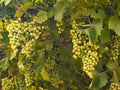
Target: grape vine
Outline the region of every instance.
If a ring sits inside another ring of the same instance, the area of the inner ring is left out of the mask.
[[[120,82],[120,29],[120,1],[118,0],[56,0],[1,0],[0,3],[0,90],[89,90],[119,90]]]

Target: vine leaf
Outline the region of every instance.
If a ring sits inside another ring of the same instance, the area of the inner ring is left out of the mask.
[[[72,55],[72,51],[71,53],[72,49],[72,45],[70,44],[66,46],[65,45],[61,45],[60,50],[59,51],[62,59],[65,60],[69,60]]]
[[[3,58],[5,59],[0,60],[0,73],[1,75],[2,71],[6,69],[8,64],[8,58]]]
[[[101,30],[100,38],[102,43],[104,43],[110,41],[110,30]]]
[[[119,80],[120,80],[120,67],[116,68],[116,73]]]
[[[119,65],[117,61],[112,61],[114,60],[110,61],[107,63],[107,67],[111,70],[116,69],[118,66],[119,68]]]
[[[90,43],[96,43],[98,39],[98,37],[97,33],[95,29],[95,27],[91,27],[91,28],[86,29],[86,33],[87,33],[89,37]]]
[[[103,30],[103,20],[99,19],[93,19],[93,28],[94,26],[97,34],[98,35],[100,35],[101,30]]]
[[[95,10],[96,9],[84,9],[84,11],[81,11],[81,14],[87,16],[91,16],[93,18],[100,19],[104,19],[106,15],[105,16],[105,12],[101,9],[99,9],[97,13]]]
[[[98,90],[103,87],[108,83],[108,77],[107,73],[102,73],[94,76],[89,88],[92,88],[92,90]]]
[[[102,20],[98,19],[93,19],[93,23],[92,26],[88,27],[90,28],[85,29],[85,30],[89,37],[90,43],[96,43],[98,40],[98,34],[99,36],[101,31],[103,28],[102,27],[103,23]]]
[[[44,80],[49,80],[49,75],[45,69],[44,66],[41,70],[41,74]]]
[[[4,1],[6,7],[11,1],[12,0],[4,0]]]
[[[60,22],[62,20],[64,12],[66,8],[67,7],[68,7],[70,2],[65,0],[59,0],[61,1],[57,1],[57,2],[52,10],[50,10],[50,12],[48,14],[49,17],[54,16],[55,20],[59,21]]]
[[[120,21],[118,17],[117,16],[113,16],[109,19],[108,26],[109,24],[109,29],[113,29],[119,37],[120,35],[120,29],[119,31],[120,27],[120,24],[119,26],[120,22]]]
[[[12,1],[10,0],[0,0],[0,3],[4,2],[5,6],[6,6]]]
[[[40,24],[44,22],[48,19],[47,14],[47,12],[45,11],[39,11],[36,16],[35,18],[36,22]]]
[[[18,11],[17,9],[14,16],[17,17],[21,17],[28,9],[32,4],[32,2],[28,2],[26,3],[20,7],[19,6]]]

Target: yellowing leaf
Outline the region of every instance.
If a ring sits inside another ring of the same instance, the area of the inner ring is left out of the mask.
[[[35,0],[36,3],[42,3],[44,1],[42,0]]]
[[[0,22],[0,28],[3,28],[3,24],[4,23]]]
[[[17,10],[16,9],[15,17],[21,17],[28,9],[32,4],[32,2],[28,2],[23,5]]]
[[[44,67],[41,69],[41,74],[44,80],[49,80],[49,76],[47,72]]]

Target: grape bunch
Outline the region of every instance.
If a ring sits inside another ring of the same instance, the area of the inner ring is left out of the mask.
[[[25,56],[24,60],[21,61],[22,65],[23,65],[23,69],[21,71],[21,68],[19,68],[19,72],[24,76],[24,79],[26,87],[28,87],[33,83],[34,79],[34,71],[32,70],[34,70],[33,66],[34,68],[33,64],[35,64],[35,60],[34,62],[33,58],[26,58]]]
[[[8,77],[4,77],[6,78],[2,78],[2,90],[11,90],[15,89],[14,78],[9,79]]]
[[[78,31],[78,27],[79,25],[75,22],[73,22],[72,25],[72,30],[70,32],[72,38],[73,48],[72,53],[73,51],[73,58],[78,59],[76,58],[81,58],[83,65],[83,72],[84,70],[91,79],[93,77],[93,73],[95,69],[94,66],[96,66],[99,60],[99,52],[98,54],[99,45],[97,44],[92,44],[89,42],[89,38],[87,34],[83,31]]]
[[[63,22],[56,22],[56,25],[58,29],[58,34],[60,34],[64,31],[63,26]]]
[[[61,78],[60,72],[58,68],[58,65],[61,61],[61,59],[58,53],[58,46],[57,45],[53,45],[52,51],[50,53],[47,60],[46,59],[46,63],[45,68],[49,75],[50,80],[49,81],[52,85],[58,88],[59,88],[59,85],[63,83],[62,76]]]
[[[17,74],[11,78],[5,77],[6,78],[2,78],[2,90],[25,90],[26,86],[25,88],[24,76],[19,74]]]
[[[25,90],[26,87],[24,79],[24,76],[20,74],[16,75],[16,79],[15,77],[16,81],[13,83],[16,83],[17,87],[16,85],[17,90]]]
[[[111,53],[110,57],[112,57],[109,59],[114,60],[118,60],[118,59],[120,55],[120,37],[116,35],[112,35],[111,44],[111,51],[110,49]]]
[[[108,90],[120,90],[120,86],[115,83],[116,82],[111,82],[110,86]]]
[[[21,49],[22,49],[21,52],[23,54],[24,54],[29,57],[33,50],[33,48],[35,44],[36,40],[37,40],[41,33],[41,27],[36,25],[35,21],[34,20],[30,22],[21,22],[21,20],[19,19],[17,20],[11,20],[9,24],[7,24],[6,29],[7,30],[9,34],[8,36],[10,41],[9,42],[14,53],[15,54]]]

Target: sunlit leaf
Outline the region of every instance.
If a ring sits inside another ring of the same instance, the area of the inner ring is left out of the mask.
[[[3,28],[3,22],[0,22],[0,29]]]
[[[29,8],[32,4],[32,2],[28,2],[26,3],[20,7],[19,6],[18,11],[17,9],[14,16],[17,17],[21,17]]]
[[[35,18],[36,22],[40,24],[44,22],[48,19],[47,14],[47,12],[45,11],[39,11],[36,16]]]
[[[4,0],[4,1],[6,7],[11,1],[12,0]]]
[[[41,70],[41,72],[40,72],[44,80],[49,80],[49,75],[45,69],[44,66]]]

